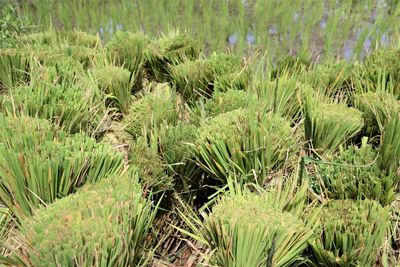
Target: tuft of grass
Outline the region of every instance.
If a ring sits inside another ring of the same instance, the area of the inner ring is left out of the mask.
[[[364,124],[363,122],[362,113],[358,110],[348,107],[343,104],[323,103],[324,102],[307,99],[305,103],[304,108],[304,127],[305,139],[310,142],[311,146],[317,153],[322,152],[331,152],[336,150],[341,145],[346,143],[350,139],[359,133],[362,129]]]
[[[397,115],[387,122],[386,126],[381,137],[380,145],[378,150],[379,152],[378,164],[381,170],[388,174],[394,174],[400,177],[400,117]]]
[[[21,84],[23,84],[29,81],[29,74],[30,58],[26,55],[24,51],[19,51],[16,49],[4,49],[0,51],[0,92],[3,92],[5,90],[10,89]]]
[[[142,135],[144,128],[158,127],[161,123],[174,124],[177,122],[179,115],[179,96],[170,88],[168,84],[158,84],[154,90],[141,98],[133,102],[129,110],[129,114],[125,117],[123,121],[126,131],[132,135],[135,138]]]
[[[350,200],[330,200],[322,209],[320,216],[320,234],[315,241],[311,242],[311,246],[314,258],[314,263],[318,266],[373,266],[376,260],[378,254],[378,250],[383,243],[388,224],[389,207],[383,208],[379,203],[369,200],[356,201]]]
[[[132,98],[131,93],[133,87],[134,81],[131,79],[134,79],[134,74],[123,68],[115,66],[105,66],[100,68],[96,68],[92,70],[94,76],[98,84],[99,89],[106,94],[106,100],[110,101],[121,113],[126,114],[128,113]]]
[[[370,145],[366,144],[365,139],[361,147],[351,146],[345,149],[341,146],[338,153],[326,157],[324,162],[317,163],[317,175],[320,180],[317,180],[318,185],[315,191],[322,193],[330,199],[349,199],[358,200],[369,199],[377,201],[383,206],[391,205],[396,197],[395,191],[399,182],[399,177],[392,173],[386,174],[380,169],[377,163],[377,153]]]
[[[392,94],[384,92],[368,92],[360,94],[354,94],[353,101],[356,108],[363,112],[365,134],[372,136],[379,134],[381,134],[387,122],[393,117],[398,116],[400,109],[400,101],[396,100]]]
[[[1,127],[0,136],[0,198],[4,204],[12,213],[21,217],[32,214],[34,209],[40,206],[48,204],[75,191],[79,187],[88,182],[95,182],[106,176],[118,173],[122,167],[122,156],[107,145],[97,144],[95,140],[83,135],[74,135],[70,136],[63,131],[52,127],[47,121],[25,117],[8,117],[1,115],[0,120]]]
[[[48,82],[38,82],[40,83],[17,87],[11,90],[9,94],[1,96],[1,110],[9,114],[31,116],[46,119],[58,125],[70,133],[76,133],[82,131],[92,133],[97,127],[100,121],[104,108],[100,105],[101,101],[99,94],[98,89],[88,84],[78,84],[72,85],[68,82],[64,82],[60,84],[51,84]]]
[[[132,177],[123,176],[105,179],[96,184],[86,185],[76,193],[57,201],[48,207],[37,210],[34,216],[22,221],[20,241],[23,245],[21,250],[14,250],[9,257],[11,261],[36,266],[53,266],[57,265],[68,266],[91,266],[95,265],[102,266],[145,266],[149,261],[149,251],[146,251],[146,238],[150,232],[157,209],[151,202],[143,197],[136,175]]]
[[[211,119],[205,124],[199,128],[199,138],[196,144],[196,156],[200,166],[213,177],[225,182],[230,172],[241,174],[251,180],[255,180],[261,184],[266,181],[268,173],[278,169],[291,162],[297,152],[297,138],[292,132],[289,122],[279,116],[272,114],[259,115],[256,113],[242,109],[238,109],[230,112],[223,113]]]
[[[200,53],[200,50],[194,40],[184,34],[175,33],[167,36],[163,36],[159,39],[150,43],[146,48],[144,52],[145,60],[145,66],[150,76],[158,82],[163,82],[169,80],[169,69],[171,65],[177,65],[188,60],[194,60],[198,58]]]
[[[101,40],[100,40],[99,36],[87,34],[87,33],[82,31],[74,30],[75,31],[68,32],[66,35],[67,42],[72,45],[82,46],[84,47],[95,48],[101,44]]]

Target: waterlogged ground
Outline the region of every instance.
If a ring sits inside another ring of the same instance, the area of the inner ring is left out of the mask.
[[[399,32],[400,9],[397,1],[371,0],[364,1],[312,0],[286,1],[274,0],[270,1],[260,0],[230,0],[226,1],[216,0],[131,0],[111,1],[103,0],[83,1],[79,0],[65,1],[31,0],[22,2],[20,12],[29,17],[29,21],[43,28],[48,28],[50,24],[58,28],[69,29],[76,28],[98,34],[107,41],[118,30],[137,32],[142,31],[152,36],[175,30],[186,31],[205,46],[205,51],[223,50],[227,49],[242,53],[257,50],[267,50],[270,55],[277,56],[289,53],[317,58],[322,55],[348,59],[361,58],[377,46],[387,46],[396,38]]]

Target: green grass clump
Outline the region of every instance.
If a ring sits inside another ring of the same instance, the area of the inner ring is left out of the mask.
[[[67,131],[71,133],[76,133],[82,131],[90,133],[94,131],[99,124],[101,114],[104,109],[99,104],[101,101],[98,89],[86,84],[78,84],[72,85],[68,83],[56,84],[51,84],[47,82],[40,82],[38,83],[14,88],[9,94],[1,96],[1,102],[0,107],[3,112],[19,115],[25,115],[47,119],[60,126]]]
[[[379,152],[378,165],[382,171],[383,171],[387,174],[394,174],[400,177],[400,119],[399,114],[388,121],[382,134],[381,139],[380,145],[378,149]]]
[[[379,202],[382,206],[391,205],[395,198],[395,192],[400,178],[393,174],[385,174],[379,167],[376,161],[377,153],[370,145],[364,143],[360,148],[351,146],[346,149],[341,148],[337,155],[332,155],[326,158],[329,163],[327,164],[322,163],[318,164],[317,171],[319,178],[320,176],[319,185],[316,191],[323,192],[330,199],[351,199],[355,200],[370,199]]]
[[[167,84],[158,84],[155,89],[155,90],[145,95],[141,98],[133,102],[129,110],[129,114],[125,118],[123,122],[125,126],[126,131],[131,134],[135,138],[143,134],[143,128],[157,127],[162,123],[169,123],[173,124],[177,121],[179,114],[179,106],[178,108],[179,98]]]
[[[185,100],[192,101],[196,100],[202,97],[209,98],[213,91],[213,80],[214,78],[209,65],[208,61],[203,59],[199,59],[194,61],[188,61],[177,65],[171,66],[170,75],[172,79],[172,82]]]
[[[269,113],[261,115],[242,109],[238,109],[230,112],[223,113],[211,119],[204,125],[199,128],[199,138],[196,144],[196,148],[197,158],[201,167],[212,176],[222,181],[226,181],[229,173],[233,172],[241,174],[249,179],[255,179],[261,183],[265,182],[268,173],[272,171],[280,168],[285,164],[289,164],[296,152],[296,148],[297,138],[292,132],[289,122],[278,116]]]
[[[214,117],[222,113],[228,112],[237,109],[241,108],[248,109],[252,109],[257,107],[257,97],[251,93],[241,90],[237,90],[231,89],[225,92],[215,92],[212,99],[205,101],[204,108],[205,116],[210,117]],[[198,111],[201,113],[201,110]],[[199,107],[200,109],[203,107]]]
[[[103,92],[107,95],[106,99],[112,102],[117,109],[124,114],[128,113],[131,102],[131,92],[133,87],[132,74],[127,70],[123,68],[115,66],[105,66],[107,67],[97,68],[92,71],[97,81],[99,88]]]
[[[23,51],[19,51],[16,49],[4,49],[0,51],[0,92],[1,92],[7,89],[10,89],[18,85],[29,81],[29,72],[30,60]]]
[[[152,150],[144,143],[142,139],[138,139],[131,147],[129,153],[129,158],[131,164],[138,167],[138,174],[140,183],[142,184],[144,189],[150,190],[154,193],[163,193],[172,190],[174,185],[173,177],[168,174],[167,164],[156,152]]]
[[[303,221],[290,213],[273,207],[270,201],[267,197],[254,194],[246,194],[223,198],[213,207],[210,214],[205,216],[204,228],[204,232],[205,239],[210,246],[215,251],[212,256],[212,262],[218,266],[290,266],[301,259],[300,253],[307,248],[307,244],[312,235],[312,231],[306,227]]]
[[[199,56],[200,50],[194,40],[183,34],[174,34],[169,36],[164,36],[148,45],[144,52],[146,69],[149,73],[156,81],[161,82],[165,81],[169,79],[169,67],[172,65],[177,65],[188,60],[196,60]]]
[[[295,120],[299,119],[301,112],[301,103],[300,98],[301,92],[307,89],[310,89],[310,85],[299,82],[299,77],[290,75],[287,70],[278,77],[267,79],[266,80],[256,81],[253,86],[255,89],[258,97],[263,108],[271,112],[291,120]]]
[[[364,62],[364,68],[363,72],[365,72],[364,76],[370,80],[374,86],[374,87],[378,87],[378,84],[383,82],[385,83],[394,82],[394,92],[398,97],[400,94],[400,49],[394,48],[388,49],[381,49],[377,50],[366,58]]]
[[[218,88],[219,91],[225,91],[228,89],[235,89],[242,90],[246,89],[249,83],[249,74],[247,69],[242,59],[236,55],[220,53],[213,53],[209,59],[211,71],[214,77],[214,81],[213,82],[214,88]]]
[[[101,50],[89,47],[73,45],[74,46],[69,46],[64,49],[64,54],[68,57],[70,57],[74,59],[78,62],[82,64],[82,66],[86,69],[94,65],[93,63],[97,61],[97,58],[101,58],[102,53]],[[51,63],[53,62],[47,62],[47,64]],[[59,61],[57,61],[53,63],[57,63]]]
[[[381,134],[388,120],[392,117],[398,116],[398,114],[400,111],[400,102],[394,98],[392,94],[384,92],[365,92],[367,93],[358,94],[354,95],[354,104],[359,110],[363,112],[365,133],[368,135],[373,136],[379,134]]]
[[[85,32],[75,30],[66,34],[66,38],[68,43],[72,45],[94,48],[98,46],[101,42],[100,38],[97,36],[88,34]]]
[[[369,200],[356,201],[350,200],[331,200],[323,208],[320,214],[320,225],[321,233],[317,239],[311,243],[316,266],[373,266],[377,258],[377,254],[378,250],[383,243],[388,224],[388,220],[389,208],[383,208],[379,203]]]
[[[358,110],[346,106],[342,104],[333,104],[327,103],[306,101],[304,112],[304,127],[305,139],[311,142],[311,147],[317,151],[315,152],[331,152],[337,149],[339,145],[343,144],[361,131],[364,124],[363,123],[362,113]]]
[[[0,136],[0,198],[6,207],[16,215],[31,215],[33,210],[41,205],[50,203],[73,192],[88,181],[95,182],[109,174],[118,173],[122,167],[122,156],[107,145],[97,144],[95,140],[83,135],[74,135],[70,136],[60,129],[53,129],[47,121],[25,117],[10,117],[0,116],[0,123],[1,127]]]
[[[148,41],[147,37],[141,33],[135,33],[121,32],[119,31],[113,35],[112,39],[106,44],[106,49],[109,56],[113,62],[117,65],[125,68],[134,73],[139,74],[141,70],[140,69],[142,65],[144,57],[143,53]]]
[[[156,211],[151,202],[142,197],[141,189],[137,182],[134,178],[124,176],[104,179],[98,183],[87,185],[76,193],[57,201],[48,207],[38,210],[34,216],[23,221],[21,231],[23,235],[22,239],[23,247],[22,251],[16,251],[10,258],[17,262],[35,266],[138,266],[147,262],[145,240],[152,226]]]

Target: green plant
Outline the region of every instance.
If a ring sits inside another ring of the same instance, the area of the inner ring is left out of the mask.
[[[72,45],[82,46],[84,47],[95,48],[101,44],[101,41],[99,37],[95,35],[91,35],[86,33],[86,32],[76,30],[69,32],[68,32],[64,35],[66,35],[67,42]]]
[[[19,217],[32,214],[33,210],[38,207],[52,202],[73,192],[88,181],[95,182],[106,176],[118,173],[122,167],[122,156],[107,145],[98,144],[91,138],[81,135],[68,136],[63,130],[53,129],[47,121],[25,117],[6,117],[2,115],[0,119],[1,128],[0,135],[0,199],[11,212]]]
[[[400,74],[399,76],[400,68],[399,60],[400,56],[400,50],[397,48],[391,48],[387,49],[380,49],[376,51],[366,58],[364,62],[365,74],[366,78],[371,81],[374,87],[378,87],[376,86],[383,81],[385,83],[394,83],[394,94],[398,96],[400,93]]]
[[[16,49],[4,49],[0,51],[0,91],[8,90],[18,85],[25,83],[29,81],[29,74],[30,58],[26,55],[24,51],[19,51]]]
[[[222,53],[213,53],[210,58],[209,61],[211,71],[214,77],[213,82],[214,90],[225,91],[231,89],[245,90],[249,83],[249,73],[247,67],[244,62],[241,58],[235,55]]]
[[[367,93],[358,94],[354,95],[354,103],[356,108],[363,112],[365,133],[371,136],[382,133],[386,123],[393,117],[397,116],[400,111],[400,101],[396,100],[393,95],[385,92],[365,92]]]
[[[382,171],[388,174],[394,174],[400,177],[400,120],[399,116],[394,116],[389,122],[388,121],[381,137],[381,142],[378,150],[379,152],[378,165]]]
[[[400,178],[393,174],[385,174],[378,166],[376,161],[377,157],[376,151],[364,141],[361,147],[351,146],[345,149],[341,146],[337,154],[330,155],[324,159],[326,161],[317,162],[317,181],[318,185],[316,191],[320,193],[324,193],[329,199],[352,199],[356,200],[369,199],[379,202],[382,206],[391,205],[396,196],[395,192]]]
[[[369,200],[356,201],[350,200],[330,200],[322,209],[320,216],[320,234],[315,241],[311,242],[315,263],[318,266],[373,266],[376,260],[378,249],[383,243],[388,224],[389,207],[383,208],[379,203]]]
[[[170,65],[177,65],[188,60],[194,60],[198,58],[200,51],[195,42],[185,34],[174,33],[167,36],[163,36],[159,39],[150,43],[146,48],[144,52],[146,69],[149,73],[156,81],[161,82],[165,81],[169,79],[169,69]]]
[[[60,126],[67,131],[71,133],[76,133],[82,131],[92,133],[97,127],[100,121],[104,109],[100,104],[99,90],[90,84],[72,84],[66,80],[60,84],[52,84],[48,82],[40,82],[14,88],[6,95],[1,95],[1,100],[0,109],[4,112],[17,115],[24,115],[37,117],[47,119]]]
[[[203,214],[203,220],[199,218],[188,210],[179,213],[189,227],[189,231],[178,228],[183,232],[212,250],[205,256],[211,264],[218,266],[292,266],[302,260],[301,252],[307,248],[309,242],[313,237],[313,227],[314,219],[309,219],[308,223],[304,223],[300,217],[304,213],[307,188],[303,187],[294,193],[292,186],[284,186],[280,185],[271,187],[269,192],[263,191],[259,194],[251,193],[247,190],[242,190],[238,188],[230,190],[228,195],[218,199],[209,214]]]
[[[224,182],[231,171],[248,177],[248,179],[254,179],[262,184],[266,181],[268,173],[290,163],[296,153],[296,148],[297,138],[292,132],[289,122],[278,116],[268,113],[263,115],[242,109],[238,109],[233,111],[222,113],[211,119],[199,128],[199,137],[195,149],[197,159],[201,167],[213,177]]]
[[[171,175],[168,174],[167,163],[155,152],[150,149],[147,145],[143,139],[138,139],[131,147],[129,156],[131,164],[138,167],[138,174],[139,180],[145,189],[152,191],[154,193],[164,193],[173,189],[174,185],[174,181]]]
[[[131,93],[134,81],[132,81],[134,74],[123,68],[114,66],[105,66],[107,67],[97,68],[92,71],[97,81],[100,90],[107,94],[106,99],[112,101],[113,105],[117,107],[118,110],[124,114],[128,113],[132,98]]]
[[[148,128],[157,127],[162,123],[169,123],[173,124],[178,120],[179,112],[179,98],[167,84],[158,84],[154,90],[141,98],[133,102],[129,110],[129,114],[125,117],[123,122],[125,126],[126,131],[134,137],[137,137],[143,134],[143,128],[146,127]]]
[[[213,91],[213,82],[214,78],[209,65],[208,61],[204,59],[198,59],[194,61],[187,61],[170,67],[170,75],[173,83],[184,99],[190,101],[194,101],[202,97],[208,98],[212,95]]]
[[[331,104],[309,99],[305,101],[304,108],[304,127],[305,139],[311,143],[311,147],[318,152],[331,152],[337,149],[339,145],[343,144],[356,135],[362,130],[363,122],[362,113],[354,108],[350,108],[342,104]]]
[[[20,242],[23,246],[22,250],[16,250],[9,257],[9,261],[20,264],[25,264],[35,266],[54,266],[58,265],[67,266],[144,266],[149,260],[146,249],[146,237],[150,232],[157,209],[151,202],[143,197],[141,189],[136,180],[136,175],[132,177],[123,176],[104,179],[96,184],[86,185],[76,193],[57,201],[46,208],[39,209],[34,216],[22,222]]]

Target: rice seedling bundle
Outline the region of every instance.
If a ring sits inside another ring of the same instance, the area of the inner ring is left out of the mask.
[[[393,95],[389,93],[385,92],[370,92],[372,91],[359,94],[355,94],[353,100],[356,108],[363,112],[364,122],[364,126],[366,134],[373,136],[374,135],[382,133],[383,130],[387,122],[393,117],[399,116],[400,110],[400,101],[395,99]]]
[[[116,174],[122,169],[122,156],[114,151],[108,145],[98,144],[91,138],[81,135],[74,135],[70,136],[61,130],[53,129],[47,121],[23,117],[6,117],[2,115],[0,119],[1,126],[0,137],[0,199],[13,213],[19,216],[31,215],[34,209],[42,205],[50,203],[73,192],[88,181],[95,182],[109,175]]]
[[[231,172],[239,173],[248,177],[248,179],[255,179],[261,183],[265,182],[268,173],[281,167],[290,161],[296,153],[296,148],[297,138],[292,132],[289,122],[278,116],[271,114],[260,115],[260,119],[256,113],[242,109],[238,109],[233,111],[220,114],[210,120],[204,125],[199,128],[199,137],[196,147],[197,158],[201,167],[215,178],[224,181]]]
[[[16,87],[7,95],[1,96],[1,102],[0,107],[2,111],[11,114],[31,116],[49,120],[71,133],[76,133],[80,131],[92,132],[98,126],[103,108],[99,104],[100,100],[99,96],[98,89],[90,85],[72,85],[68,83],[57,84],[53,84],[46,82],[42,82],[35,84]]]
[[[72,45],[77,45],[77,46],[93,48],[97,47],[100,43],[101,41],[99,37],[95,35],[91,35],[86,33],[86,32],[76,30],[69,32],[66,35],[67,42]]]
[[[354,108],[350,108],[342,104],[334,104],[319,102],[314,102],[307,100],[305,104],[304,115],[304,127],[305,139],[311,142],[312,148],[319,152],[331,152],[337,149],[340,145],[345,143],[360,132],[364,124],[363,123],[362,113]]]
[[[370,199],[379,202],[382,206],[391,205],[395,198],[395,192],[400,178],[393,173],[387,174],[380,169],[377,163],[377,153],[370,145],[363,143],[361,147],[351,146],[345,149],[342,146],[337,154],[330,155],[325,158],[326,164],[322,163],[317,165],[317,171],[319,178],[317,191],[322,192],[330,199],[351,199],[355,200]]]
[[[141,184],[146,190],[150,190],[154,193],[164,193],[173,189],[174,183],[175,182],[172,177],[168,172],[167,162],[166,162],[154,151],[150,149],[142,138],[141,138],[132,145],[130,149],[130,163],[138,168],[138,174],[139,180]]]
[[[0,51],[0,92],[14,87],[29,81],[29,74],[30,58],[23,51],[19,51],[15,49],[4,49]]]
[[[400,116],[395,116],[387,122],[385,128],[381,137],[381,141],[378,150],[379,156],[378,161],[378,165],[382,171],[388,174],[392,173],[400,177]]]
[[[188,60],[194,60],[198,58],[200,53],[200,50],[194,40],[183,34],[175,34],[168,36],[164,36],[148,45],[144,51],[145,61],[145,65],[148,72],[157,82],[167,81],[169,78],[169,67],[172,65],[177,65]]]
[[[300,253],[307,247],[307,243],[313,235],[312,231],[307,227],[303,221],[292,214],[291,213],[274,208],[264,195],[246,194],[226,197],[217,202],[210,214],[205,216],[204,229],[204,236],[206,241],[214,251],[212,258],[212,262],[219,266],[292,266],[296,261],[301,259]]]
[[[114,66],[106,66],[101,68],[97,68],[92,71],[96,79],[100,90],[107,95],[106,99],[112,102],[117,109],[124,114],[128,113],[132,98],[131,93],[133,86],[134,81],[132,81],[133,78],[131,73],[127,70],[123,68]]]
[[[123,122],[125,126],[126,131],[134,137],[142,135],[144,127],[150,128],[159,126],[162,123],[175,124],[179,116],[179,96],[177,96],[167,84],[158,84],[153,92],[146,94],[141,98],[133,102],[129,110],[129,115],[125,117]]]
[[[140,73],[144,57],[143,53],[149,41],[145,35],[141,33],[132,33],[118,31],[106,45],[106,49],[109,56],[112,61],[117,65],[123,67],[127,69],[131,72],[138,74]]]
[[[10,258],[16,263],[23,263],[35,266],[53,266],[57,265],[68,266],[136,266],[144,264],[149,260],[146,254],[146,238],[151,229],[156,210],[150,201],[142,197],[141,189],[135,177],[122,176],[105,179],[96,184],[86,185],[76,193],[57,201],[46,208],[39,209],[34,216],[23,221],[22,225],[20,241],[23,245],[23,249],[19,251],[14,251]]]
[[[400,50],[396,48],[390,48],[388,49],[380,49],[376,51],[366,58],[364,62],[364,66],[366,75],[365,75],[377,88],[377,84],[384,82],[384,83],[393,82],[395,87],[393,92],[398,98],[400,94],[400,56]]]
[[[356,201],[350,200],[331,200],[323,208],[320,215],[320,228],[321,232],[315,241],[311,242],[311,246],[315,257],[315,265],[320,266],[373,266],[376,260],[378,250],[383,243],[387,226],[389,211],[388,207],[384,208],[377,202],[369,200]]]

